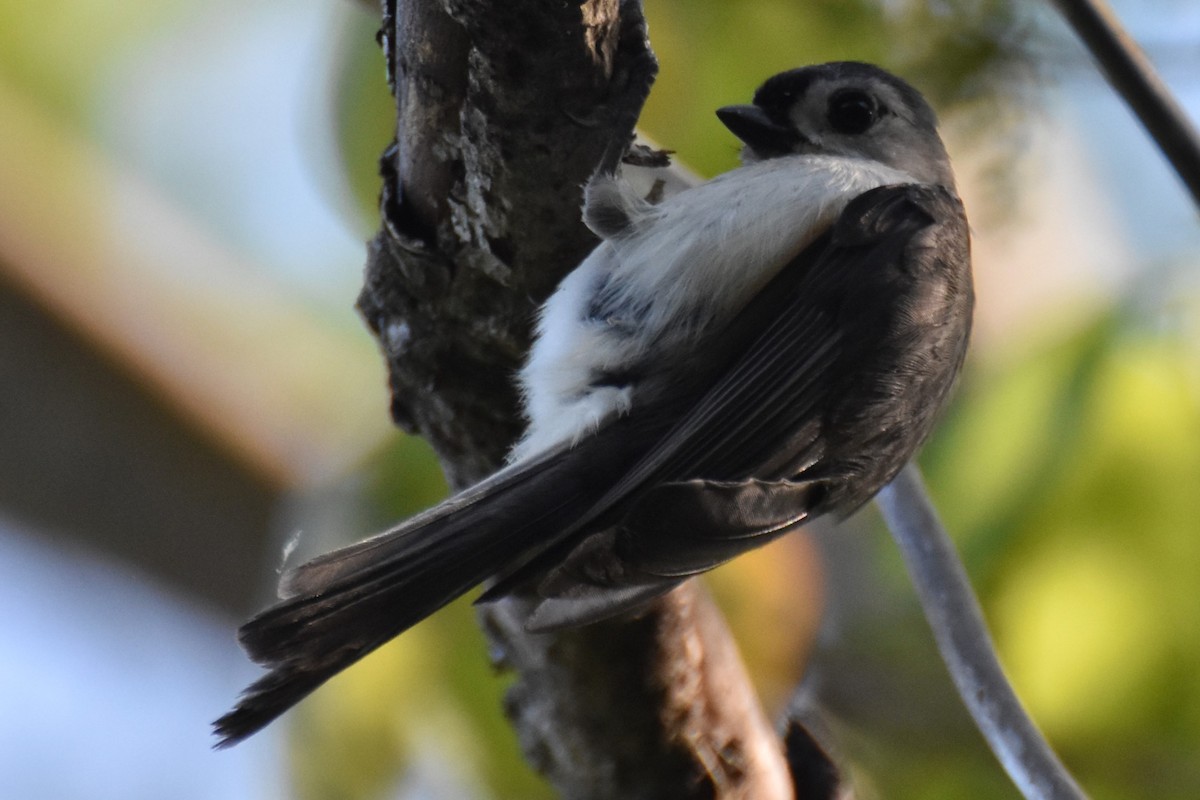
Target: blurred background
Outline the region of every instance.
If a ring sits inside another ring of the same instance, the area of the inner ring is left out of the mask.
[[[57,0],[0,4],[0,797],[19,798],[543,798],[551,793],[524,765],[500,710],[504,679],[493,674],[468,604],[452,606],[332,682],[283,722],[231,751],[211,752],[208,725],[256,673],[233,643],[237,621],[269,600],[285,542],[312,553],[356,537],[433,502],[446,490],[427,447],[390,429],[382,359],[353,310],[378,187],[373,166],[392,129],[374,6],[349,0]],[[973,225],[979,304],[976,338],[955,406],[921,459],[933,494],[962,552],[1017,690],[1071,769],[1096,799],[1200,797],[1200,223],[1182,186],[1061,23],[1040,4],[991,2],[646,0],[660,71],[641,128],[705,176],[733,167],[738,145],[711,114],[715,106],[746,101],[765,76],[804,63],[851,58],[878,62],[917,83],[938,107]],[[960,709],[893,547],[871,508],[840,529],[790,537],[714,573],[708,582],[727,612],[768,710],[780,716],[799,680],[822,705],[862,798],[1009,798],[1017,796]],[[1114,3],[1192,116],[1200,116],[1200,8],[1188,0]]]

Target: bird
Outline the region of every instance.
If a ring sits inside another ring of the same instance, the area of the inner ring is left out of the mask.
[[[539,311],[531,351],[518,376],[528,427],[499,472],[387,531],[308,561],[282,574],[278,602],[244,623],[237,636],[251,659],[268,669],[214,725],[218,748],[234,744],[263,728],[344,668],[480,584],[485,604],[515,593],[534,599],[525,627],[541,633],[634,611],[688,579],[825,515],[840,521],[865,504],[913,458],[947,403],[967,351],[974,301],[968,224],[932,106],[909,83],[874,65],[844,61],[801,67],[768,78],[749,104],[718,108],[717,117],[742,143],[740,166],[656,203],[638,194],[615,170],[593,176],[584,188],[583,218],[600,243],[560,284]]]

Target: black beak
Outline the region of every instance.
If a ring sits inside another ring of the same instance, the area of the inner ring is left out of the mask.
[[[720,108],[715,112],[723,124],[744,143],[759,153],[787,153],[804,140],[793,128],[781,124],[771,119],[763,109],[755,105],[737,105]]]

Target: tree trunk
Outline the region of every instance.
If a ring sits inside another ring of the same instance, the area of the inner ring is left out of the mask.
[[[371,244],[359,308],[381,344],[389,368],[393,416],[398,425],[431,441],[453,486],[460,489],[495,470],[522,427],[513,377],[526,351],[535,307],[596,243],[579,218],[583,184],[602,161],[614,164],[624,151],[656,70],[639,3],[614,0],[550,3],[527,0],[385,0],[383,38],[398,111],[396,141],[382,160],[381,229]],[[721,616],[695,582],[689,582],[636,617],[551,635],[529,635],[520,627],[520,597],[492,605],[480,614],[499,663],[518,675],[506,706],[530,761],[568,798],[791,798],[794,794],[781,742],[764,717]]]

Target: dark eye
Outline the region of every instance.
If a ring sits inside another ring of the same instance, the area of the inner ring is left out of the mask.
[[[830,124],[835,131],[846,134],[861,134],[873,126],[879,115],[878,105],[872,96],[859,90],[847,89],[834,93],[829,100],[827,117]]]

